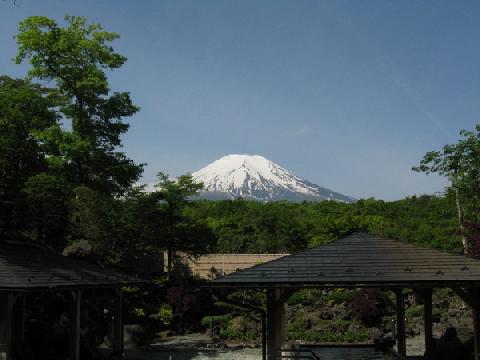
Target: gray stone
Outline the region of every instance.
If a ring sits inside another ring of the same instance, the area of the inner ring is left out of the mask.
[[[134,324],[130,325],[124,325],[124,345],[125,349],[136,349],[144,340],[146,336],[146,330],[142,325],[138,324]]]

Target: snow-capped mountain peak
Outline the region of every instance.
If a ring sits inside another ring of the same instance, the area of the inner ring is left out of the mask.
[[[259,155],[226,155],[192,174],[193,178],[204,183],[207,198],[235,198],[240,197],[264,201],[287,200],[297,201],[310,200],[333,200],[345,202],[355,201],[352,198],[315,185],[295,175],[282,167]]]

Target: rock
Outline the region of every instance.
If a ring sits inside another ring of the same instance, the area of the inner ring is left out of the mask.
[[[449,300],[447,299],[439,299],[434,305],[441,309],[448,309],[449,307]]]
[[[378,339],[382,337],[383,336],[383,332],[382,329],[376,328],[371,328],[370,331],[370,336],[374,339]]]
[[[125,349],[135,349],[141,344],[145,343],[146,337],[146,330],[142,325],[138,324],[134,324],[130,325],[124,325],[124,345]]]
[[[349,308],[347,308],[345,304],[337,304],[339,305],[334,305],[332,309],[333,317],[334,320],[351,320],[351,312]]]
[[[390,331],[384,331],[383,336],[384,339],[393,339],[394,337],[392,332]]]
[[[252,319],[248,318],[244,316],[238,316],[229,321],[228,327],[231,329],[242,332],[251,331],[255,331],[257,328],[258,324]]]
[[[348,326],[348,331],[353,332],[351,333],[356,333],[360,331],[363,328],[358,324],[353,323]]]
[[[396,320],[390,317],[384,317],[382,326],[384,330],[384,333],[388,332],[392,332],[395,328],[396,330]]]
[[[406,333],[407,337],[413,337],[419,335],[422,331],[422,324],[418,322],[417,322],[413,324],[407,324],[406,329]]]
[[[305,310],[301,304],[295,304],[297,305],[289,306],[288,305],[287,312],[287,317],[288,321],[293,321],[295,317],[298,312],[304,312]]]
[[[319,311],[318,315],[320,319],[325,320],[332,320],[334,316],[333,312],[332,312],[331,308],[324,306]]]
[[[304,321],[304,330],[308,330],[312,329],[313,325],[313,321],[312,321],[311,317],[307,317]]]
[[[418,304],[417,299],[415,295],[416,294],[410,293],[405,296],[405,306],[408,307],[414,306]]]
[[[438,324],[433,324],[433,334],[434,336],[439,338],[443,335],[447,328],[446,323],[436,323]]]
[[[458,315],[458,311],[455,309],[448,309],[448,316],[452,317],[456,317]]]

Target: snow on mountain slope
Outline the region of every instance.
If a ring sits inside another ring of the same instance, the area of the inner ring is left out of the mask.
[[[262,201],[288,200],[293,201],[308,201],[331,200],[343,202],[351,202],[355,199],[316,185],[293,174],[287,170],[260,155],[226,155],[192,174],[193,178],[204,183],[206,192],[204,192],[203,197],[213,199],[235,198],[240,197]]]

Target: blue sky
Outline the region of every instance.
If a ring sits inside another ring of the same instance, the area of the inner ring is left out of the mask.
[[[197,170],[223,155],[235,153],[260,154],[313,182],[356,197],[373,197],[390,200],[410,195],[442,191],[446,183],[440,178],[413,173],[411,169],[426,152],[456,141],[461,128],[473,129],[480,116],[480,1],[376,1],[244,0],[192,1],[62,0],[17,0],[16,7],[8,0],[0,2],[0,73],[19,77],[25,74],[27,68],[10,62],[16,51],[14,36],[19,21],[29,15],[46,15],[60,21],[65,14],[82,15],[122,35],[114,44],[115,49],[129,58],[125,66],[110,75],[112,90],[129,91],[142,110],[130,120],[131,129],[124,139],[124,149],[135,161],[148,163],[143,182],[151,182],[159,170],[175,175]]]

